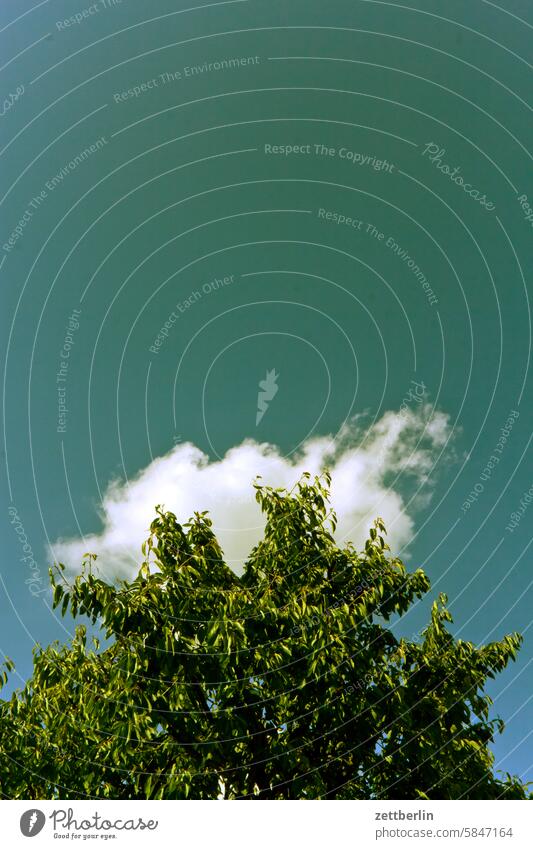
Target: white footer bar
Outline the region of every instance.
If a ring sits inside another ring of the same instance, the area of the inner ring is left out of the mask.
[[[338,801],[234,802],[168,801],[85,801],[51,802],[0,801],[3,845],[7,847],[24,846],[42,847],[68,845],[135,847],[214,849],[363,849],[370,846],[383,847],[469,847],[498,846],[522,849],[533,847],[532,808],[527,802],[501,801],[446,801],[424,802]]]

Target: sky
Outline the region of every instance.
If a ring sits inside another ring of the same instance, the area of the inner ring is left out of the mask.
[[[508,728],[495,746],[497,768],[533,781],[531,734],[531,531],[533,515],[531,338],[530,298],[533,238],[533,184],[531,162],[531,7],[525,0],[403,4],[373,0],[249,0],[192,4],[134,0],[86,2],[7,0],[0,7],[2,54],[0,256],[3,387],[2,535],[0,652],[16,661],[15,686],[30,673],[33,645],[68,639],[74,624],[51,611],[46,570],[57,557],[75,574],[85,551],[94,551],[107,577],[133,575],[156,504],[162,503],[185,522],[194,511],[209,509],[227,557],[237,571],[262,530],[252,484],[257,475],[276,486],[292,486],[302,471],[332,470],[332,502],[339,515],[338,539],[361,544],[375,515],[385,518],[391,544],[409,568],[424,567],[432,582],[430,597],[413,606],[398,626],[405,635],[419,632],[438,591],[448,593],[455,634],[480,644],[517,630],[525,636],[520,658],[488,688]]]

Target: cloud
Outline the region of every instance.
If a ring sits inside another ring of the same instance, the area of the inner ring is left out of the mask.
[[[212,461],[192,443],[177,444],[168,454],[154,460],[132,480],[111,482],[102,503],[103,530],[82,539],[60,539],[51,547],[50,558],[64,563],[71,574],[79,572],[83,554],[88,551],[98,554],[99,572],[109,578],[133,576],[141,562],[140,548],[147,535],[156,504],[161,504],[185,523],[195,511],[208,510],[228,562],[237,572],[262,533],[263,519],[255,499],[252,483],[258,474],[269,485],[291,487],[305,471],[318,475],[326,466],[332,474],[331,500],[338,517],[337,540],[341,543],[351,539],[358,548],[363,544],[372,520],[378,515],[384,517],[389,533],[389,542],[395,552],[410,543],[414,529],[413,514],[431,498],[431,473],[436,459],[450,438],[451,430],[447,414],[433,411],[429,404],[421,402],[413,408],[405,408],[399,413],[387,412],[377,421],[368,425],[364,416],[357,416],[335,437],[313,438],[304,443],[298,454],[288,458],[275,446],[248,440],[230,450],[221,460]]]

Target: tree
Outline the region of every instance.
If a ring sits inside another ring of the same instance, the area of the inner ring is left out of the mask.
[[[252,551],[240,578],[226,565],[207,513],[197,513],[186,526],[160,507],[143,550],[144,560],[135,579],[114,585],[96,574],[93,555],[88,555],[81,575],[69,584],[63,566],[51,571],[54,605],[75,618],[84,617],[105,639],[103,646],[80,625],[70,645],[35,649],[33,678],[8,700],[0,702],[0,791],[9,798],[211,799],[216,798],[285,799],[333,798],[468,799],[527,798],[527,789],[515,777],[494,775],[490,744],[504,723],[489,718],[490,701],[484,684],[514,659],[522,638],[515,634],[481,647],[453,638],[445,626],[451,619],[444,594],[433,604],[430,621],[419,641],[396,638],[387,623],[401,615],[430,588],[422,569],[409,574],[400,560],[390,555],[382,520],[376,520],[362,553],[349,544],[342,549],[334,542],[335,516],[328,504],[329,476],[312,481],[306,474],[292,492],[256,485],[256,497],[267,519],[264,537]]]

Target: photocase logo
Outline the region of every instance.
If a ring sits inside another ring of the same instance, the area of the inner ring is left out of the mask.
[[[46,821],[45,813],[38,809],[31,809],[25,812],[24,812],[20,819],[20,830],[25,837],[33,837],[40,833],[44,826]]]
[[[256,425],[257,427],[268,409],[270,403],[278,392],[278,388],[277,381],[279,377],[274,368],[266,373],[266,379],[259,381],[259,390],[257,404]]]

